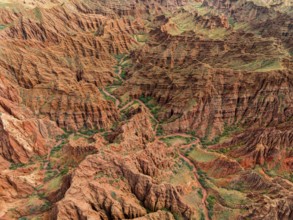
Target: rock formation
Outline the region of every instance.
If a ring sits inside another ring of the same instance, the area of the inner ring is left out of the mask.
[[[99,0],[49,0],[5,0],[0,5],[0,219],[83,219],[120,220],[124,219],[151,220],[285,219],[293,220],[293,135],[292,4],[290,0],[271,0],[267,1],[249,0]]]

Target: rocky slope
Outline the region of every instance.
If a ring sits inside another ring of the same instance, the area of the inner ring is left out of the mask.
[[[293,218],[293,150],[293,99],[292,44],[292,2],[285,0],[260,1],[256,0],[189,0],[116,0],[112,1],[74,0],[27,0],[23,1],[7,0],[0,3],[0,219],[137,219],[141,220],[218,219],[280,219],[289,220]]]

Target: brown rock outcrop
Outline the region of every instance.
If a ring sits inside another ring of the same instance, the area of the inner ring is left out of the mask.
[[[274,179],[274,181],[269,183],[261,177],[254,173],[246,173],[240,177],[239,182],[243,186],[249,191],[252,192],[247,196],[255,202],[248,206],[249,214],[243,216],[243,218],[258,219],[265,219],[278,218],[288,220],[292,218],[293,212],[292,188],[293,184],[288,182],[281,179]],[[267,192],[266,195],[263,195],[258,192]]]
[[[222,0],[214,1],[208,0],[204,0],[202,5],[211,7],[221,11],[225,13],[229,16],[236,22],[244,22],[249,25],[252,30],[257,31],[263,36],[266,37],[272,36],[281,39],[292,52],[292,30],[290,22],[292,19],[292,14],[287,9],[287,7],[290,7],[290,1],[283,0],[275,2],[276,1],[263,1],[260,5],[260,1],[246,1],[244,0],[240,1]]]
[[[81,136],[77,136],[71,135],[69,138],[68,144],[67,142],[62,149],[68,158],[70,159],[74,158],[78,160],[83,160],[86,155],[91,154],[97,152],[100,148],[106,144],[106,142],[102,136],[98,134],[96,134],[89,138],[89,139],[85,137]]]
[[[126,123],[121,125],[117,130],[119,133],[115,139],[115,141],[119,142],[124,146],[122,147],[130,149],[133,148],[137,148],[137,147],[147,143],[150,141],[154,140],[155,136],[155,132],[153,131],[152,124],[147,111],[145,108],[141,107],[137,110],[137,113],[132,116],[131,117]]]
[[[173,220],[175,219],[171,213],[163,211],[157,211],[159,212],[151,213],[143,217],[135,218],[135,220],[159,220],[163,219],[168,220]]]
[[[253,129],[240,134],[236,136],[231,140],[222,144],[211,147],[213,149],[219,149],[224,148],[229,149],[228,155],[234,158],[241,158],[241,164],[246,167],[253,167],[256,165],[263,165],[267,164],[271,169],[278,164],[281,165],[281,169],[287,169],[291,170],[290,165],[285,161],[289,161],[292,159],[292,155],[290,149],[293,143],[293,137],[292,126],[290,122],[289,124],[281,127],[275,128]]]
[[[0,155],[7,160],[14,163],[27,163],[31,157],[39,155],[46,155],[51,145],[54,144],[56,135],[62,133],[53,122],[47,119],[37,119],[30,110],[20,104],[20,97],[18,88],[2,76],[1,79],[0,92],[0,137]]]
[[[32,120],[19,120],[7,114],[2,113],[0,119],[1,150],[0,155],[9,161],[16,163],[24,163],[28,162],[29,158],[38,155],[43,155],[47,154],[48,150],[54,141],[52,141],[53,135],[56,134],[56,131],[51,132],[49,127],[53,127],[56,125],[50,121],[46,121],[44,120],[40,121],[36,119]]]
[[[221,157],[211,162],[198,164],[199,167],[204,170],[208,170],[208,174],[216,178],[224,178],[230,176],[228,175],[233,175],[237,174],[241,171],[243,170],[241,166],[237,162],[224,157]]]
[[[72,184],[65,196],[56,206],[53,210],[52,214],[58,218],[64,219],[68,219],[72,216],[77,216],[73,213],[79,213],[78,216],[91,216],[96,218],[117,219],[128,219],[142,217],[147,214],[145,207],[152,211],[156,211],[164,208],[169,209],[173,212],[180,213],[187,218],[192,217],[192,210],[182,201],[178,192],[171,184],[155,184],[151,176],[147,176],[139,172],[140,169],[145,170],[145,168],[137,167],[137,162],[129,157],[121,158],[121,156],[110,154],[105,152],[104,160],[100,154],[89,156],[82,162],[80,166],[73,175]],[[157,169],[161,169],[162,165],[154,164]],[[155,175],[155,173],[149,172],[148,175]],[[147,158],[151,164],[150,158]]]
[[[148,217],[147,210],[154,212],[163,209],[167,209],[174,213],[178,213],[186,218],[191,218],[194,214],[194,210],[187,205],[182,199],[176,187],[170,184],[160,183],[160,179],[168,174],[169,170],[174,166],[174,161],[172,150],[168,150],[165,144],[155,141],[150,143],[148,133],[153,136],[152,128],[146,117],[146,111],[139,111],[134,115],[125,124],[121,126],[121,140],[121,147],[112,146],[117,150],[108,151],[106,147],[100,147],[99,153],[87,157],[79,166],[73,174],[72,183],[64,198],[56,204],[52,212],[53,218],[69,219],[72,215],[78,218],[84,216],[90,216],[99,219],[129,219],[143,217]],[[170,214],[160,212],[149,215],[156,220],[157,216],[166,216],[166,218],[173,219]],[[132,145],[125,144],[132,140]],[[138,129],[144,126],[144,131]],[[133,128],[134,125],[138,130],[128,128]],[[136,130],[136,134],[132,133]],[[128,146],[132,146],[131,150]]]
[[[255,0],[193,0],[86,0],[48,0],[5,0],[0,6],[0,219],[117,219],[159,220],[274,219],[292,220],[293,216],[292,174],[293,168],[293,138],[292,123],[293,113],[292,30],[292,9],[286,0],[259,1]]]

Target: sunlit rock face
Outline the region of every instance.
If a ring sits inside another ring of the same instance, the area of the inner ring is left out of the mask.
[[[96,219],[107,220],[114,219],[161,220],[276,219],[293,220],[293,120],[292,25],[292,2],[285,0],[260,1],[256,0],[100,0],[49,0],[0,1],[0,219]]]

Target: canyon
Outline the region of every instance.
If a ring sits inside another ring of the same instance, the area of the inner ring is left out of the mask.
[[[50,219],[84,219],[118,220],[122,219],[153,220],[216,220],[273,219],[288,220],[293,219],[293,90],[292,47],[293,37],[291,0],[114,0],[2,0],[0,4],[0,219],[6,220],[15,219],[25,220]]]

